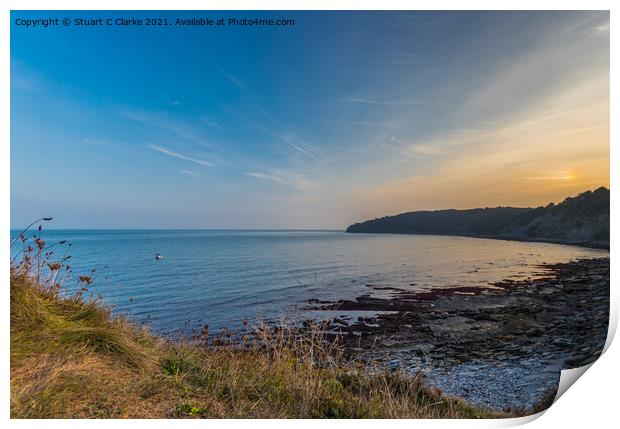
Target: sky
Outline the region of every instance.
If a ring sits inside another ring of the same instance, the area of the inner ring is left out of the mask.
[[[11,227],[19,228],[42,216],[53,216],[55,228],[172,228],[341,229],[354,222],[406,211],[430,209],[544,205],[609,183],[609,12],[217,12],[11,12]],[[205,17],[294,18],[295,26],[263,27],[85,27],[25,28],[15,24],[15,19],[51,17],[117,18],[123,16],[180,18]]]

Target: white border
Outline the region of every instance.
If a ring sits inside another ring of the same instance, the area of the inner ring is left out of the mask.
[[[568,9],[573,10],[611,10],[611,70],[617,73],[618,49],[617,36],[615,31],[617,2],[601,1],[505,0],[501,2],[482,0],[463,1],[453,0],[437,1],[377,0],[299,0],[294,2],[279,0],[254,1],[248,0],[215,0],[207,2],[196,0],[152,0],[148,2],[133,0],[94,0],[87,3],[78,0],[30,1],[0,0],[0,86],[0,129],[2,133],[0,160],[0,192],[5,203],[0,211],[0,242],[9,243],[10,160],[9,151],[10,131],[9,127],[10,89],[9,69],[10,49],[10,10],[278,10],[544,10]],[[619,347],[612,345],[579,382],[545,413],[545,417],[531,422],[529,427],[543,427],[550,425],[561,427],[605,427],[617,419],[615,394],[619,380],[617,365],[620,355]],[[120,420],[112,423],[119,427],[134,427],[167,428],[172,424],[188,427],[220,427],[239,424],[251,425],[261,428],[283,428],[293,424],[303,429],[317,426],[373,428],[384,422],[369,420],[319,422],[303,420],[291,422],[285,420],[215,421]],[[0,359],[4,381],[1,387],[1,417],[3,421],[9,420],[9,333],[8,264],[0,264],[3,292],[1,303],[3,327],[1,332],[3,351]],[[502,427],[525,423],[534,418],[491,421],[397,420],[385,424],[396,427],[484,427]],[[51,428],[84,427],[109,427],[112,422],[101,420],[54,420],[40,421],[10,420],[11,427],[31,427],[42,423]],[[615,190],[618,184],[618,167],[610,169],[611,175],[612,242],[617,243],[620,234],[617,224],[618,199]],[[617,122],[618,114],[618,87],[611,73],[611,142],[618,142]],[[614,262],[612,262],[610,341],[617,324],[618,316],[618,301]],[[618,146],[610,144],[611,166],[618,166]],[[9,261],[9,246],[0,246],[0,260]]]

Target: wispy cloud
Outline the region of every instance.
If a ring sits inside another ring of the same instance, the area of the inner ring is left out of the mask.
[[[220,131],[224,129],[222,125],[219,121],[208,115],[204,115],[199,118],[200,122],[201,122],[210,128]]]
[[[248,176],[260,179],[268,180],[280,183],[285,185],[292,186],[293,186],[293,184],[280,177],[276,176],[272,174],[268,174],[257,172],[246,172],[245,174]]]
[[[246,172],[245,175],[258,179],[270,181],[284,185],[293,187],[300,190],[308,189],[312,187],[311,181],[307,179],[305,175],[295,172],[279,169],[271,169],[266,172]]]
[[[121,106],[118,109],[120,115],[128,119],[159,129],[179,140],[183,140],[196,146],[213,148],[214,146],[211,142],[204,138],[203,134],[204,130],[200,125],[210,125],[201,118],[195,120],[181,119],[170,112],[162,111],[154,111],[144,110]]]
[[[235,86],[240,89],[247,90],[246,84],[233,75],[225,70],[221,69],[221,72],[227,80]]]
[[[414,144],[409,147],[409,151],[414,154],[421,155],[438,155],[442,153],[441,149],[431,144]]]
[[[310,145],[295,133],[291,132],[283,132],[275,130],[270,128],[264,127],[258,127],[263,131],[274,136],[279,140],[297,151],[302,154],[318,162],[320,161],[319,158],[301,146],[308,146]]]
[[[160,146],[158,145],[149,145],[148,147],[153,150],[164,154],[168,156],[187,161],[195,163],[203,166],[212,167],[216,166],[216,164],[205,160],[192,157],[181,154]]]
[[[609,21],[604,23],[594,28],[595,33],[609,33],[610,29],[610,25]]]
[[[290,133],[281,133],[275,134],[279,139],[291,147],[314,160],[319,162],[319,159],[315,156],[298,145],[303,141],[296,134]]]
[[[158,128],[179,138],[195,143],[206,144],[200,136],[198,132],[189,124],[184,121],[178,120],[164,112],[155,112],[139,110],[123,107],[119,109],[123,116],[134,121]]]
[[[250,110],[254,113],[260,115],[260,120],[253,120],[235,109],[228,106],[226,110],[240,117],[252,126],[262,131],[275,137],[280,141],[292,148],[299,153],[315,161],[320,162],[320,158],[312,152],[316,152],[314,148],[307,149],[312,146],[296,133],[287,130],[282,131],[283,128],[270,113],[255,102],[249,102]],[[241,88],[247,89],[244,84],[222,69],[222,73],[232,82]]]
[[[202,175],[198,173],[190,170],[186,170],[182,169],[181,171],[180,169],[180,173],[184,174],[184,175],[196,177],[200,176]]]
[[[349,98],[345,98],[341,99],[342,102],[349,103],[367,104],[386,105],[414,105],[425,104],[425,100],[412,100],[394,99],[395,100],[386,99],[362,98],[358,97],[353,97]]]
[[[208,166],[231,164],[228,160],[219,155],[224,151],[221,145],[207,139],[204,135],[208,124],[200,118],[181,118],[177,115],[168,111],[152,110],[147,110],[123,106],[115,106],[117,114],[125,118],[143,124],[148,127],[163,131],[163,133],[157,132],[158,136],[163,134],[162,140],[151,138],[147,141],[154,142],[156,147],[161,142],[171,141],[193,149],[197,150],[205,156],[205,148],[208,152],[208,157],[210,161],[204,161],[211,165]],[[172,150],[166,149],[167,150],[174,153]]]

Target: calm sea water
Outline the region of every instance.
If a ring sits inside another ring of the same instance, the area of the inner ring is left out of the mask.
[[[116,311],[130,316],[137,321],[150,324],[156,332],[188,331],[208,323],[212,327],[238,328],[242,319],[260,317],[271,318],[296,312],[293,306],[303,307],[303,302],[314,297],[322,300],[352,298],[374,291],[367,285],[386,286],[418,290],[457,285],[483,285],[510,277],[531,276],[538,272],[537,264],[561,262],[577,258],[609,256],[607,251],[543,243],[529,243],[459,237],[411,235],[354,234],[332,231],[218,231],[56,230],[43,231],[43,238],[49,243],[65,239],[71,242],[71,264],[76,275],[96,268],[97,277],[89,292],[103,295],[105,301],[115,306]],[[163,254],[164,260],[155,260],[155,253]],[[74,280],[66,283],[69,289],[75,284]]]

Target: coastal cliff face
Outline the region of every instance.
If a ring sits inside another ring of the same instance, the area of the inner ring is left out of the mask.
[[[552,203],[544,207],[530,208],[499,207],[462,210],[446,210],[410,212],[366,221],[349,226],[346,231],[353,233],[394,233],[417,234],[457,235],[535,241],[544,241],[604,247],[609,247],[610,233],[610,191],[603,186],[593,191],[588,191],[566,199],[557,205]]]

